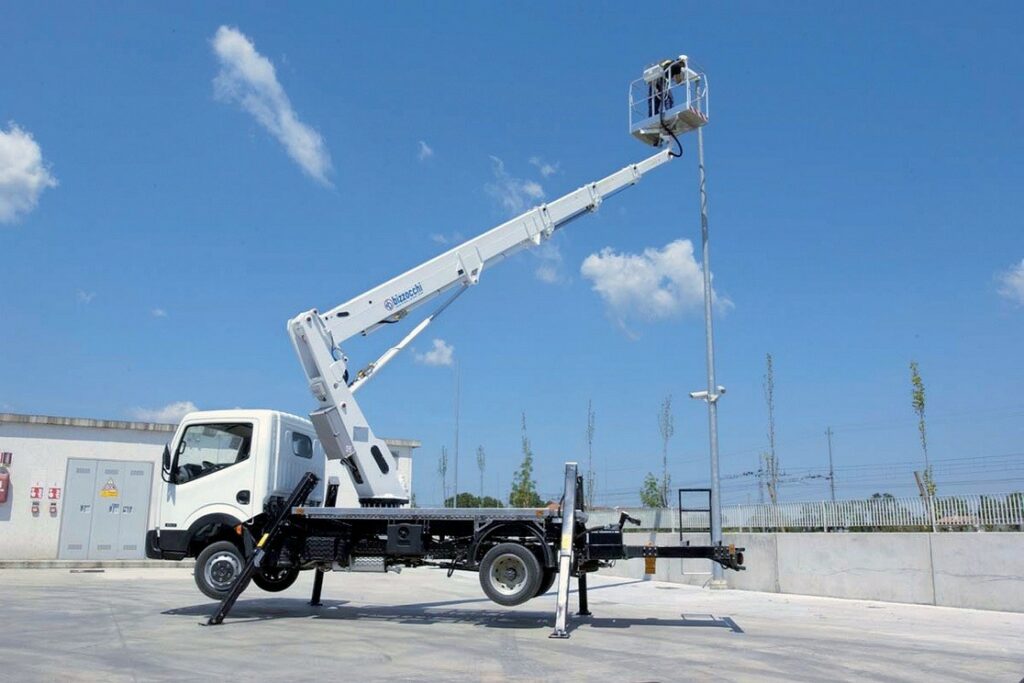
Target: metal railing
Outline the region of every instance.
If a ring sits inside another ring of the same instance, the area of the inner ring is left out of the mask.
[[[671,112],[677,112],[681,110],[694,110],[704,115],[705,119],[709,116],[709,102],[706,76],[702,73],[688,70],[681,82],[674,81],[667,74],[661,84],[648,83],[642,79],[637,79],[630,84],[629,93],[629,120],[630,132],[636,127],[655,118],[663,111],[667,115]]]
[[[930,499],[918,497],[885,497],[855,500],[723,506],[723,528],[729,531],[926,531],[934,529],[948,531],[1024,531],[1024,492],[1007,494],[973,494],[954,496],[937,496]],[[707,532],[709,522],[707,512],[679,512],[677,508],[658,509],[642,508],[623,508],[632,516],[641,520],[640,527],[626,527],[631,530],[686,532]],[[618,522],[620,512],[596,509],[589,512],[588,527]]]

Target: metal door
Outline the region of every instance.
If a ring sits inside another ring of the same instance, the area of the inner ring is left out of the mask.
[[[93,490],[93,511],[89,545],[88,559],[118,559],[118,538],[124,490],[124,475],[130,463],[111,461],[98,461],[97,466],[97,474]]]
[[[58,557],[62,559],[87,559],[88,555],[94,503],[97,460],[68,459],[68,464],[62,504],[63,510]]]
[[[148,512],[151,492],[153,464],[149,463],[130,462],[125,464],[118,536],[116,548],[118,559],[140,559],[145,557],[145,536],[148,524]]]

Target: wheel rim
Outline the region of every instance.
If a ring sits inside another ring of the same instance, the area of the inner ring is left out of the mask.
[[[286,567],[285,568],[281,568],[267,572],[262,572],[262,578],[270,583],[281,583],[289,578],[290,569]]]
[[[223,551],[215,554],[207,561],[203,571],[207,583],[219,591],[228,590],[241,571],[241,564],[237,555],[228,551]]]
[[[507,553],[496,558],[491,567],[490,576],[492,586],[500,593],[507,596],[514,595],[521,592],[528,579],[528,572],[525,562],[515,554]]]

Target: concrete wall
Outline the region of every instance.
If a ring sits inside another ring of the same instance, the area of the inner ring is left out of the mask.
[[[68,460],[72,458],[126,461],[141,461],[154,463],[151,501],[158,492],[163,447],[173,436],[175,425],[0,414],[0,451],[12,453],[12,464],[9,469],[11,485],[7,502],[0,505],[0,560],[52,560],[57,558],[64,499],[58,501],[57,515],[50,515],[46,487],[57,486],[64,491]],[[412,452],[420,442],[401,439],[385,439],[397,461],[398,469],[412,486]],[[349,479],[343,478],[337,505],[358,506],[358,498]],[[39,481],[44,488],[39,514],[32,515],[29,488]],[[153,525],[151,505],[149,527]]]
[[[128,461],[145,461],[155,463],[153,494],[158,483],[159,463],[164,445],[171,436],[171,432],[161,431],[84,427],[65,425],[22,423],[0,423],[0,451],[12,452],[12,464],[9,469],[11,484],[8,501],[0,506],[0,559],[56,559],[61,519],[64,503],[63,499],[58,502],[56,516],[51,516],[45,488],[38,515],[32,515],[29,488],[37,481],[45,487],[54,485],[64,489],[67,465],[69,458]]]
[[[1024,612],[1024,532],[980,533],[944,533],[827,533],[725,534],[724,541],[745,548],[746,571],[724,573],[731,588],[748,590]],[[702,586],[710,578],[710,562],[699,560],[658,560],[654,579]],[[678,545],[679,537],[674,533],[628,533],[627,543],[641,545],[649,541],[662,545]],[[634,578],[643,578],[644,562],[637,560],[620,562],[604,574]],[[707,535],[684,535],[693,544],[707,544]]]

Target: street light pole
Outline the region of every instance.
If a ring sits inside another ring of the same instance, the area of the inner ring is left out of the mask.
[[[707,388],[707,399],[709,427],[711,494],[710,510],[711,544],[722,542],[722,528],[719,471],[717,408],[718,392],[715,375],[711,279],[707,207],[706,181],[703,146],[703,127],[697,127],[697,139],[702,247],[702,263],[704,291],[704,308],[706,340]],[[717,563],[712,563],[712,588],[726,588],[726,583],[724,579],[722,566]]]

